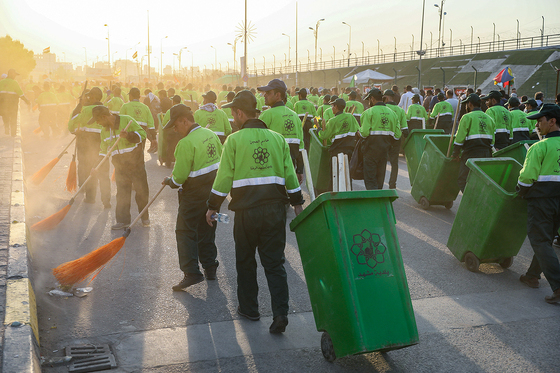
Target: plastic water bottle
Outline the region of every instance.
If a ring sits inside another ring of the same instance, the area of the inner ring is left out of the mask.
[[[215,221],[222,223],[228,224],[230,223],[230,219],[228,215],[226,214],[219,213],[215,213],[212,215],[212,219]]]

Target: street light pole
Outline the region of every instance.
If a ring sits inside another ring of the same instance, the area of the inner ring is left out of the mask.
[[[471,36],[470,40],[471,48],[471,52],[472,54],[473,40],[473,26],[471,26]]]
[[[148,67],[148,83],[151,79],[151,57],[150,59],[151,51],[150,45],[149,28],[149,9],[147,12],[147,41],[148,39],[147,47]]]
[[[214,65],[216,69],[218,67],[217,60],[217,49],[213,46],[210,47],[215,50],[215,63]]]
[[[288,35],[284,33],[282,33],[282,35],[288,37],[289,41],[289,45],[288,60],[289,65],[291,66],[291,37]]]
[[[88,66],[87,55],[87,51],[86,47],[83,47],[83,48],[85,52],[85,63],[86,67]]]
[[[108,60],[109,70],[111,73],[111,69],[110,52],[110,36],[108,23],[103,25],[107,27],[107,33],[108,51]]]
[[[542,21],[541,38],[541,47],[543,47],[544,43],[544,35],[545,19],[543,15],[542,17]]]
[[[162,64],[163,56],[162,43],[164,39],[168,38],[168,36],[163,37],[165,38],[161,38],[160,43],[160,79],[163,75],[163,69]]]
[[[351,25],[350,25],[345,22],[341,22],[344,24],[348,26],[349,28],[349,35],[348,52],[348,59],[350,59],[351,52],[350,47],[351,49]]]
[[[421,80],[422,74],[421,76],[422,62],[422,57],[425,52],[422,51],[423,37],[424,20],[425,6],[425,0],[423,0],[423,6],[422,17],[421,30],[420,49],[417,53],[419,54],[418,75],[418,88],[422,90]]]
[[[309,27],[314,33],[315,41],[315,69],[317,69],[317,53],[318,35],[318,29],[320,22],[325,20],[326,19],[321,19],[317,21],[316,26],[315,28]]]
[[[493,45],[493,52],[495,49],[495,43],[496,27],[494,22],[493,25],[493,37],[492,41]]]

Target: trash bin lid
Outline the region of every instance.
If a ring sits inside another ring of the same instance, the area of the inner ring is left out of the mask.
[[[317,208],[323,203],[330,200],[350,200],[361,199],[384,198],[389,198],[391,202],[398,198],[397,190],[391,189],[385,190],[372,190],[358,191],[336,192],[329,192],[321,194],[294,219],[290,224],[290,230],[294,231],[299,224]]]
[[[505,186],[499,184],[492,176],[487,173],[489,169],[483,170],[480,166],[484,164],[495,169],[497,167],[500,172],[502,167],[508,164],[514,165],[514,168],[509,170],[515,173],[515,178],[516,180],[522,167],[522,166],[518,161],[513,158],[507,157],[498,157],[496,158],[471,158],[467,160],[466,164],[473,173],[477,174],[486,181],[486,183],[501,191],[505,194],[512,195],[516,193],[514,189],[511,185],[507,188],[512,190],[506,190]],[[507,171],[504,169],[501,173]]]
[[[440,134],[445,134],[445,131],[442,129],[413,129],[408,135],[405,139],[403,146],[404,148],[412,137],[413,134],[435,135]]]

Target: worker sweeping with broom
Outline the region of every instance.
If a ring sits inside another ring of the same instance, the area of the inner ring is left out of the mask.
[[[93,87],[90,91],[85,94],[76,107],[68,124],[68,128],[71,133],[75,134],[77,138],[78,182],[80,187],[89,176],[91,171],[99,163],[99,152],[101,140],[100,137],[102,126],[94,121],[90,123],[93,108],[101,104],[102,94],[101,88]],[[92,204],[95,203],[98,181],[101,194],[101,200],[105,208],[110,208],[111,188],[109,176],[109,163],[105,162],[97,173],[94,179],[85,186],[85,197],[84,202]]]
[[[141,144],[146,139],[146,131],[130,116],[112,114],[106,106],[98,105],[91,109],[92,118],[88,122],[89,126],[96,122],[102,126],[101,135],[101,143],[99,155],[104,156],[120,136],[121,140],[110,155],[115,169],[117,189],[116,224],[111,227],[116,230],[127,228],[131,221],[130,207],[131,203],[131,196],[133,185],[135,190],[135,199],[138,206],[138,212],[142,211],[148,202],[149,194],[143,151]],[[148,212],[146,210],[141,218],[143,227],[148,227],[150,224]],[[128,131],[123,130],[128,126]]]

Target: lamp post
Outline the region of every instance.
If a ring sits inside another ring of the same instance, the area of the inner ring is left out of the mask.
[[[414,47],[414,34],[412,34],[412,39],[411,48],[411,52],[413,51]]]
[[[217,63],[217,49],[213,46],[210,47],[215,50],[215,63],[214,65],[217,69],[218,64]]]
[[[471,27],[471,36],[470,40],[471,48],[471,52],[472,54],[473,40],[473,26],[469,26]]]
[[[517,31],[516,36],[517,42],[516,44],[518,49],[519,47],[519,33],[520,35],[519,28],[519,21],[518,19],[516,20],[517,24]]]
[[[348,52],[348,59],[350,59],[351,52],[350,47],[351,49],[351,25],[350,25],[345,22],[341,22],[344,24],[348,26],[349,28],[349,35]]]
[[[380,42],[378,38],[377,41],[378,49],[377,47],[378,51],[378,52],[377,55],[378,53],[378,57],[379,59],[380,51]]]
[[[288,63],[290,67],[291,65],[291,37],[288,35],[284,33],[282,33],[282,35],[288,37],[289,41],[289,46],[288,59]]]
[[[334,45],[333,48],[333,57],[334,55],[333,60],[333,67],[335,67],[336,55],[336,50]]]
[[[438,8],[439,15],[439,19],[438,38],[438,47],[439,49],[442,43],[442,26],[443,12],[443,8],[445,0],[441,0],[441,5],[435,4],[433,5],[437,8]]]
[[[540,30],[541,32],[541,47],[543,47],[544,41],[544,35],[545,19],[543,15],[542,17],[542,29]]]
[[[477,53],[480,53],[480,37],[478,37],[478,42]]]
[[[450,29],[450,43],[449,47],[452,48],[452,29]]]
[[[496,26],[494,22],[493,24],[493,37],[492,41],[493,45],[493,50],[495,50],[495,40],[496,30]]]
[[[315,39],[315,69],[317,69],[317,53],[318,35],[318,29],[320,22],[325,20],[326,19],[321,19],[317,21],[315,28],[309,27],[309,29],[311,29],[313,31]]]
[[[188,49],[186,48],[188,47],[183,47],[182,49],[181,47],[178,53],[178,68],[180,75],[182,72],[181,62],[182,54],[182,50]]]
[[[236,70],[236,44],[239,38],[240,37],[236,37],[234,40],[233,44],[231,43],[227,43],[227,44],[232,46],[233,54],[234,64],[233,69],[234,67],[234,73]]]
[[[85,63],[86,67],[88,66],[87,55],[87,51],[86,47],[83,47],[85,54]]]
[[[394,38],[394,42],[395,40],[394,47],[394,61],[396,61],[397,48],[396,43],[397,45],[397,40],[395,36]]]
[[[107,36],[108,50],[108,60],[109,70],[111,70],[110,52],[110,37],[109,28],[108,24],[104,24],[105,27],[107,27]]]
[[[422,90],[421,79],[422,59],[422,57],[425,53],[425,51],[422,51],[423,37],[424,18],[425,8],[425,0],[423,0],[423,5],[422,18],[421,29],[420,50],[417,52],[419,56],[418,73],[418,88]]]
[[[163,76],[163,70],[162,66],[163,62],[163,56],[162,43],[164,39],[168,38],[168,36],[164,36],[166,37],[160,39],[160,77]]]
[[[192,51],[188,50],[186,51],[190,53],[191,53],[191,82],[194,82],[194,53]]]
[[[115,69],[116,67],[116,60],[114,56],[114,55],[118,53],[118,51],[117,51],[112,54],[113,59],[112,57],[113,63],[115,63]],[[111,66],[110,67],[111,69]]]
[[[362,59],[364,59],[365,47],[365,45],[363,41],[361,42],[362,44]]]

